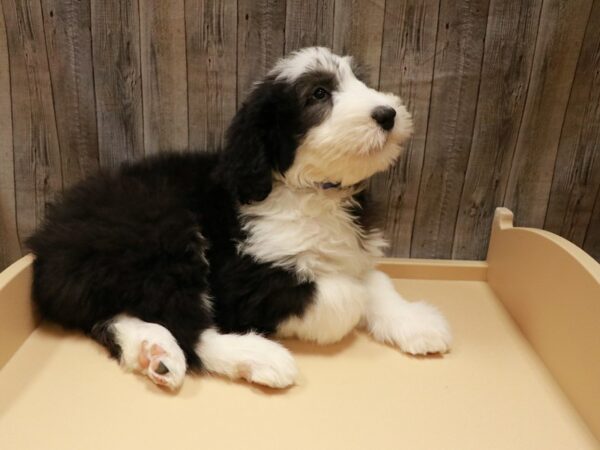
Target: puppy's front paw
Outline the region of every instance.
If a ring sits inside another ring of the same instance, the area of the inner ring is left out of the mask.
[[[216,330],[208,329],[202,335],[197,350],[205,368],[210,372],[220,374],[233,379],[242,378],[251,382],[275,388],[285,388],[295,384],[298,372],[294,359],[288,350],[278,343],[252,332],[243,335],[231,334],[220,334]]]
[[[370,320],[369,326],[374,337],[379,341],[395,345],[405,352],[414,355],[421,355],[433,353],[444,353],[449,351],[452,339],[448,323],[442,315],[435,307],[423,302],[410,303],[404,301],[401,306],[395,308]]]
[[[420,355],[432,353],[444,353],[449,351],[452,339],[449,327],[447,322],[440,312],[434,307],[426,303],[419,302],[417,303],[409,303],[406,307],[406,315],[398,329],[399,333],[397,343],[404,352],[415,355]]]
[[[247,358],[242,359],[238,365],[239,375],[248,381],[274,388],[285,388],[294,384],[298,375],[298,370],[293,357],[287,349],[275,342],[262,339],[259,344],[255,348],[255,353]]]

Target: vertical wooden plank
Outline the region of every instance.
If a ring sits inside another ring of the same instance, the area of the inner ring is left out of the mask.
[[[237,50],[238,54],[237,97],[238,105],[242,102],[251,87],[252,83],[261,78],[284,53],[285,23],[285,1],[279,0],[238,0],[238,43]]]
[[[17,231],[15,195],[14,162],[10,84],[8,46],[2,6],[0,2],[0,69],[0,116],[0,271],[17,259],[21,253]]]
[[[458,212],[452,256],[458,259],[484,259],[487,251],[489,236],[495,208],[502,204],[525,102],[533,58],[542,0],[492,0],[489,9],[484,55],[473,137],[463,190]]]
[[[100,167],[117,167],[121,162],[134,160],[143,157],[144,151],[140,42],[138,0],[91,0],[91,24],[93,48],[94,85],[96,100]]]
[[[222,146],[226,129],[236,110],[237,36],[237,2],[233,0],[219,0],[215,1],[199,0],[186,0],[186,19],[189,123],[189,139],[190,147],[206,151],[214,151]]]
[[[147,155],[162,151],[183,150],[188,149],[188,123],[185,12],[183,0],[175,0],[167,2],[159,0],[148,0],[139,2],[141,39],[141,55],[145,149]]]
[[[309,46],[323,46],[331,48],[333,44],[333,38],[334,0],[287,0],[285,31],[285,52],[287,53],[297,49]]]
[[[578,63],[558,149],[551,192],[545,222],[545,228],[562,236],[581,246],[584,240],[593,209],[595,197],[600,185],[600,1],[595,1],[588,23]]]
[[[595,206],[594,206],[589,225],[587,231],[583,246],[583,249],[598,261],[600,262],[600,189],[599,189],[596,196]]]
[[[372,0],[367,2],[358,0],[335,0],[333,49],[336,53],[355,57],[357,61],[366,66],[368,74],[367,83],[374,87],[379,87],[379,73],[384,20],[385,0]],[[390,1],[391,6],[396,2]]]
[[[442,2],[440,8],[432,93],[423,167],[411,247],[411,256],[429,258],[451,258],[456,217],[470,149],[476,108],[487,20],[488,0],[470,0],[458,3]]]
[[[63,184],[67,186],[91,173],[97,172],[98,167],[98,146],[96,122],[96,112],[93,79],[90,20],[90,7],[89,0],[42,0],[44,26],[58,133],[61,153]]]
[[[413,116],[414,124],[414,135],[403,152],[397,164],[387,172],[376,176],[371,182],[370,189],[373,198],[380,200],[380,208],[385,214],[385,235],[391,243],[389,253],[394,256],[409,256],[418,191],[422,167],[433,73],[439,4],[439,0],[431,0],[417,1],[409,0],[400,2],[387,2],[385,13],[380,74],[380,90],[399,94]]]
[[[504,204],[514,212],[517,225],[523,226],[543,227],[550,193],[553,172],[561,130],[577,62],[592,2],[591,0],[546,0],[543,4],[529,90],[505,197]]]
[[[21,242],[33,232],[36,226],[43,218],[47,202],[52,200],[54,194],[62,189],[61,160],[55,118],[41,7],[39,2],[22,0],[2,0],[7,32],[10,65],[13,135],[16,200],[18,232]]]

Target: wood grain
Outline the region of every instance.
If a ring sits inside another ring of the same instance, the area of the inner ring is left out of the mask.
[[[276,61],[284,55],[285,26],[285,1],[279,0],[238,0],[238,22],[237,61],[238,65],[237,84],[237,101],[238,107],[247,94],[253,82],[259,80]]]
[[[469,160],[455,228],[452,258],[461,259],[482,259],[486,256],[491,226],[495,208],[503,202],[515,146],[527,94],[542,1],[538,0],[491,0],[486,34],[485,49],[475,122]]]
[[[107,168],[117,167],[120,163],[141,158],[144,154],[144,141],[139,18],[138,0],[91,0],[91,28],[93,43],[94,86],[96,99],[100,167]]]
[[[414,133],[395,166],[385,173],[377,175],[370,184],[370,191],[373,198],[380,200],[379,206],[384,214],[384,233],[390,242],[389,254],[394,256],[409,257],[410,247],[418,192],[422,167],[431,96],[439,4],[439,0],[427,0],[420,2],[409,1],[388,3],[385,12],[380,73],[380,90],[399,94],[413,116],[414,126]]]
[[[450,258],[452,254],[452,244],[458,207],[470,150],[478,93],[488,10],[488,0],[475,0],[454,4],[442,1],[439,15],[433,86],[423,165],[411,247],[411,256],[422,258]]]
[[[331,48],[333,44],[334,14],[334,0],[287,0],[286,13],[285,36],[285,53],[301,48],[309,46],[323,46]]]
[[[146,155],[161,151],[188,150],[188,114],[185,21],[184,0],[175,0],[167,2],[157,0],[139,1],[140,15],[141,55],[145,149]]]
[[[514,212],[517,226],[543,227],[552,181],[552,177],[561,130],[577,62],[592,2],[588,0],[548,0],[543,3],[530,85],[506,192],[504,204]]]
[[[54,106],[61,156],[63,183],[65,187],[98,170],[98,146],[91,43],[90,5],[89,0],[46,0],[41,2],[42,6],[47,53],[52,85]]]
[[[565,117],[554,170],[552,186],[544,225],[546,229],[561,235],[578,245],[583,245],[593,209],[597,191],[600,187],[600,1],[595,1],[588,23]]]
[[[236,110],[237,57],[236,53],[237,37],[237,2],[233,0],[208,1],[204,0],[186,0],[187,61],[189,122],[189,143],[192,148],[203,150],[214,151],[222,146],[226,129]]]
[[[10,68],[13,134],[14,164],[18,232],[21,243],[31,234],[44,216],[46,205],[62,187],[61,158],[53,105],[52,90],[47,56],[44,30],[40,3],[21,0],[2,0],[7,33]]]
[[[436,0],[106,0],[2,0],[0,29],[0,268],[21,254],[20,242],[36,227],[54,194],[87,174],[161,151],[189,149],[215,151],[222,145],[225,128],[254,81],[259,80],[283,53],[309,45],[331,46],[338,53],[349,53],[369,69],[368,84],[401,95],[414,117],[415,133],[395,167],[370,182],[371,196],[380,201],[391,255],[440,258],[484,258],[494,206],[505,204],[515,211],[517,225],[543,226],[570,239],[600,259],[600,0],[466,0],[459,2]]]
[[[14,165],[10,82],[9,71],[2,69],[0,73],[0,271],[18,258],[21,254],[18,237],[16,218]],[[0,67],[9,69],[8,49],[6,31],[1,2],[0,5]]]
[[[379,86],[379,74],[385,10],[385,0],[362,1],[358,0],[335,0],[333,49],[337,54],[351,55],[362,65],[367,69],[367,83],[374,87]]]

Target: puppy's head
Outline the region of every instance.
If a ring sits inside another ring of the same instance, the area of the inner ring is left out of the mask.
[[[268,196],[275,176],[293,187],[348,186],[355,184],[392,165],[401,152],[401,144],[411,135],[412,125],[410,116],[400,99],[392,94],[382,93],[370,88],[357,78],[351,57],[340,57],[323,48],[313,47],[300,50],[279,61],[263,80],[256,85],[233,120],[227,134],[227,143],[222,160],[226,178],[242,203],[262,200]]]

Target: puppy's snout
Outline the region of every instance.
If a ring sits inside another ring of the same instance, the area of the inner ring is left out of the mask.
[[[378,106],[371,111],[371,117],[378,123],[380,127],[387,131],[393,128],[396,114],[396,110],[394,108],[387,106]]]

